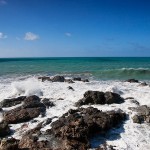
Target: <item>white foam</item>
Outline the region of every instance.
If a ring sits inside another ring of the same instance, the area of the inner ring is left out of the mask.
[[[87,83],[79,82],[75,82],[74,84],[54,82],[54,83],[48,81],[44,82],[39,81],[34,78],[30,78],[23,81],[16,81],[6,84],[0,83],[0,100],[12,96],[17,97],[18,94],[25,95],[31,95],[35,94],[40,96],[42,98],[50,98],[55,103],[54,107],[47,109],[46,116],[44,117],[39,116],[38,118],[34,118],[38,121],[34,123],[30,122],[25,123],[28,125],[28,128],[22,129],[20,128],[22,124],[12,125],[11,128],[17,130],[12,136],[16,138],[20,138],[23,133],[27,130],[34,128],[38,123],[44,121],[48,118],[57,117],[59,117],[66,112],[71,108],[76,108],[73,104],[83,97],[84,92],[88,90],[101,91],[111,91],[120,94],[123,98],[132,97],[142,105],[150,105],[150,86],[140,87],[138,83],[133,83],[114,81],[94,81]],[[120,104],[104,105],[94,105],[92,106],[104,111],[121,109],[125,112],[130,115],[129,119],[125,123],[120,129],[113,129],[111,134],[118,134],[119,138],[109,139],[106,142],[110,144],[116,146],[116,149],[123,150],[141,150],[139,149],[150,150],[150,144],[149,142],[150,138],[150,127],[146,124],[136,124],[132,122],[132,118],[133,112],[127,108],[130,107],[137,107],[137,104],[133,103],[131,99],[127,99],[124,103]],[[52,127],[48,125],[40,129],[43,131]],[[74,89],[74,91],[68,89],[67,86],[72,86]],[[62,97],[65,100],[57,100]],[[42,91],[43,95],[40,95]],[[52,120],[54,121],[58,118]],[[88,106],[83,106],[86,107]]]

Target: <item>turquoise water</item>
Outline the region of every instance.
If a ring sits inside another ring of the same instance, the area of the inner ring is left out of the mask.
[[[150,57],[142,58],[118,58],[112,57],[114,58],[108,57],[99,57],[95,58],[96,57],[92,58],[1,58],[0,61],[0,76],[4,76],[23,75],[32,75],[36,74],[49,75],[62,74],[68,76],[80,76],[93,77],[97,79],[108,80],[118,79],[117,80],[123,79],[134,78],[144,80],[150,80]]]

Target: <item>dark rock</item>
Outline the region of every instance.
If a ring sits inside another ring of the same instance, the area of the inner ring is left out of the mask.
[[[21,104],[24,100],[26,97],[25,96],[21,96],[21,97],[9,99],[5,99],[1,102],[0,103],[0,107],[10,107],[14,106],[18,104]]]
[[[137,114],[134,116],[133,116],[132,120],[133,118],[133,122],[138,123],[143,123],[145,121],[148,123],[150,123],[149,118],[150,120],[150,107],[149,107],[145,105],[141,105],[143,106],[135,107],[129,107],[129,109],[136,112]]]
[[[8,138],[10,139],[3,139],[1,142],[0,146],[0,150],[20,150],[18,147],[19,140],[17,140],[13,138]]]
[[[65,100],[63,98],[59,98],[56,100]]]
[[[134,97],[129,97],[125,98],[125,100],[132,99],[134,99]]]
[[[97,150],[115,150],[115,147],[111,145],[109,145],[105,143],[101,145],[99,146],[101,147],[94,149]]]
[[[51,78],[52,82],[64,82],[65,80],[64,76],[55,76]]]
[[[43,123],[42,125],[43,127],[51,123],[52,122],[52,118],[47,118]]]
[[[135,79],[129,79],[127,80],[126,81],[126,82],[135,83],[139,83],[139,81]]]
[[[55,106],[55,104],[48,99],[46,98],[45,97],[42,101],[43,103],[47,108]]]
[[[110,92],[106,92],[104,96],[105,96],[105,103],[108,104],[119,103],[123,102],[123,98],[119,97],[121,96],[115,93]]]
[[[5,122],[1,122],[0,125],[0,137],[2,137],[6,136],[10,134],[10,129],[7,123]]]
[[[24,101],[24,104],[21,106],[24,108],[30,108],[43,107],[44,109],[45,105],[44,104],[40,102],[40,98],[38,96],[35,95],[27,97]]]
[[[39,77],[37,78],[43,81],[41,82],[47,81],[51,81],[50,77],[42,76],[44,77]]]
[[[81,81],[81,78],[80,77],[76,77],[72,79],[75,81]]]
[[[88,108],[80,108],[76,110],[69,110],[69,112],[65,114],[56,121],[51,124],[52,127],[51,132],[52,133],[56,136],[54,137],[61,139],[63,144],[64,148],[65,149],[69,150],[76,149],[82,150],[90,148],[89,139],[92,136],[96,133],[106,132],[111,128],[119,124],[125,119],[125,115],[124,113],[111,111],[112,112],[105,112],[105,113],[95,108],[90,107]]]
[[[74,89],[70,86],[68,86],[68,89],[74,91]]]
[[[65,79],[65,82],[71,83],[75,83],[70,79]]]
[[[88,79],[84,79],[81,81],[85,82],[89,82],[89,80]]]
[[[46,110],[42,107],[32,108],[25,108],[25,109],[21,107],[17,107],[19,108],[16,108],[12,110],[10,110],[4,113],[4,121],[5,121],[10,124],[12,123],[12,124],[25,122],[37,117],[41,114],[41,112],[45,111]]]
[[[123,102],[123,98],[119,97],[121,96],[115,93],[109,92],[103,93],[105,92],[93,91],[87,91],[86,93],[85,91],[84,98],[80,100],[76,103],[77,108],[78,107],[83,105],[92,104],[106,104],[119,103]]]

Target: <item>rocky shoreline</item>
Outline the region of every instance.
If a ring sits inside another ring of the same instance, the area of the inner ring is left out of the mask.
[[[0,150],[26,150],[24,149],[34,150],[84,150],[92,148],[90,143],[90,139],[97,134],[103,136],[113,128],[117,128],[123,125],[129,117],[131,117],[134,123],[140,124],[145,122],[149,124],[150,122],[150,107],[141,105],[137,103],[137,107],[128,107],[129,111],[135,112],[134,116],[129,116],[130,114],[125,112],[121,109],[108,111],[102,111],[92,106],[106,105],[110,106],[113,104],[119,105],[127,101],[132,98],[124,98],[120,95],[114,92],[109,91],[105,92],[101,91],[94,91],[90,90],[83,93],[83,98],[78,100],[74,102],[74,109],[70,109],[59,117],[48,117],[44,122],[40,122],[32,129],[28,129],[27,122],[36,122],[36,118],[40,116],[44,118],[48,110],[54,108],[57,104],[47,98],[41,98],[35,95],[29,96],[20,96],[15,98],[5,99],[0,102],[0,113],[3,114],[3,118],[0,124]],[[68,84],[77,82],[90,83],[88,79],[82,79],[78,77],[71,79],[66,79],[62,76],[56,76],[52,77],[39,77],[38,79],[43,82],[67,82]],[[19,124],[22,123],[21,129],[26,128],[27,129],[20,139],[11,138],[11,135],[16,131],[9,127],[13,124]],[[104,143],[95,148],[101,150],[114,149],[114,147],[105,143]],[[139,83],[140,86],[148,86],[148,83],[141,83],[137,80],[133,79],[130,79],[125,82],[134,83]],[[68,86],[68,90],[75,91],[73,90],[77,90],[71,86]],[[46,126],[50,127],[43,132],[41,129]],[[59,98],[61,99],[57,101],[63,101],[63,98]],[[4,108],[12,108],[8,110]]]

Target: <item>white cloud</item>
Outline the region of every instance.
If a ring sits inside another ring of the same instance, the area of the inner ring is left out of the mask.
[[[71,37],[73,35],[71,33],[67,32],[64,34],[68,37]]]
[[[7,35],[3,34],[5,33],[0,32],[0,39],[6,39],[7,37]]]
[[[25,39],[26,40],[30,40],[31,41],[39,39],[39,36],[33,33],[29,32],[28,32],[26,33],[25,34],[24,40]]]
[[[6,5],[7,4],[6,0],[0,0],[0,5]]]

